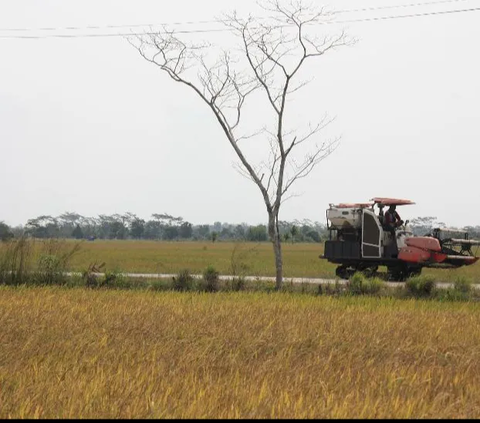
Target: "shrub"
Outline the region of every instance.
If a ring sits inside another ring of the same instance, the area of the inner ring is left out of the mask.
[[[183,269],[178,273],[176,277],[173,277],[173,289],[177,291],[187,291],[192,289],[193,287],[194,280],[190,273],[191,272],[187,269]]]
[[[417,276],[408,279],[405,284],[406,289],[408,293],[416,297],[425,297],[429,296],[434,292],[436,284],[434,278],[430,276]]]
[[[100,280],[101,287],[102,286],[112,287],[116,281],[117,277],[117,273],[113,271],[105,271],[103,279]]]
[[[219,273],[214,267],[210,265],[205,270],[203,274],[203,288],[208,292],[217,292],[219,289]]]
[[[340,283],[339,280],[335,280],[335,284],[329,283],[327,283],[323,285],[321,284],[318,285],[317,292],[318,295],[337,296],[343,294],[345,290],[345,286]]]
[[[71,244],[57,239],[49,239],[44,241],[41,246],[41,252],[37,266],[37,271],[34,277],[36,283],[43,285],[50,285],[56,284],[66,285],[68,277],[66,273],[72,258],[80,249],[80,243]]]
[[[27,283],[31,279],[32,261],[32,254],[34,242],[23,237],[8,241],[3,244],[0,259],[0,284],[13,285],[18,285]]]
[[[80,249],[80,243],[71,244],[57,239],[51,239],[43,241],[40,245],[39,256],[37,263],[34,262],[35,241],[24,237],[8,241],[2,248],[0,260],[0,283],[11,285],[29,284],[31,283],[45,285],[60,284],[65,285],[68,280],[67,269],[72,258]]]
[[[151,291],[167,291],[171,289],[172,289],[172,285],[170,281],[162,280],[153,280],[148,283],[148,287],[147,289]]]
[[[352,294],[357,295],[372,294],[376,294],[380,291],[383,286],[383,281],[378,278],[373,278],[369,279],[365,277],[361,272],[356,272],[350,279],[347,285],[347,291]]]
[[[378,277],[374,277],[374,278],[367,279],[367,293],[370,294],[375,294],[379,293],[384,286],[384,282],[379,278]]]
[[[454,289],[459,292],[466,294],[470,293],[472,289],[472,284],[470,280],[463,276],[459,276],[455,279],[454,284]]]
[[[103,279],[100,282],[102,287],[122,288],[126,289],[130,289],[135,287],[136,283],[131,281],[127,278],[118,270],[112,271],[105,271]]]
[[[100,286],[102,282],[99,282],[99,277],[96,273],[100,273],[103,268],[105,267],[105,263],[99,264],[95,263],[90,264],[87,270],[82,273],[82,278],[86,287],[95,288]]]
[[[452,289],[438,290],[436,294],[435,298],[440,301],[468,301],[472,298],[469,292],[462,292],[453,288],[455,289]]]
[[[239,277],[234,277],[231,282],[231,289],[234,291],[241,291],[245,290],[246,286],[246,282],[245,277],[241,276],[237,276]]]
[[[118,270],[108,271],[104,271],[103,275],[100,274],[106,263],[98,264],[96,262],[91,264],[86,271],[82,273],[82,278],[86,287],[93,288],[115,288],[128,289],[139,288],[142,284],[131,280],[126,277]]]
[[[52,254],[45,254],[41,255],[38,261],[38,269],[35,275],[35,282],[41,285],[45,285],[62,284],[66,283],[66,275],[63,273],[65,269],[62,265],[60,258],[56,255]]]

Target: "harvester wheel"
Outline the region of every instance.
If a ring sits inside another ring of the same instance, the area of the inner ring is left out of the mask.
[[[387,271],[387,280],[394,282],[402,282],[406,280],[408,276],[408,272],[406,268],[402,266],[397,266],[395,267],[389,267]]]
[[[398,266],[388,268],[387,279],[390,281],[402,282],[406,280],[411,277],[420,276],[422,269],[422,267]]]
[[[378,270],[378,266],[373,266],[365,268],[364,268],[360,270],[367,278],[370,278],[374,276]]]
[[[419,276],[421,274],[422,270],[422,268],[420,267],[414,267],[416,268],[412,268],[408,269],[407,278],[412,277]]]

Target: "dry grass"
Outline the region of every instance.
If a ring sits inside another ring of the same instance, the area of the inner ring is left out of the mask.
[[[463,418],[480,418],[480,330],[480,305],[368,298],[337,298],[281,294],[191,294],[44,288],[0,288],[0,418],[88,418],[188,418],[343,418]]]

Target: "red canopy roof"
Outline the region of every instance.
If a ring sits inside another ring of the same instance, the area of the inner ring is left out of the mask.
[[[408,205],[415,204],[413,201],[404,199],[387,198],[381,197],[376,197],[371,200],[372,202],[373,200],[376,204],[385,205],[383,206],[398,205]]]

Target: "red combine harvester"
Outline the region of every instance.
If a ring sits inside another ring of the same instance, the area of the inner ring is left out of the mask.
[[[357,271],[376,273],[379,266],[386,266],[388,280],[402,281],[411,276],[419,275],[423,267],[454,268],[474,264],[480,258],[471,251],[475,245],[477,254],[480,241],[469,239],[468,232],[455,229],[437,228],[425,236],[415,236],[408,227],[408,222],[399,221],[399,225],[387,226],[383,211],[383,207],[411,205],[416,203],[409,200],[377,197],[366,203],[360,203],[331,205],[326,213],[327,225],[330,235],[329,240],[325,242],[325,250],[322,258],[339,265],[336,270],[336,276],[346,279]],[[374,212],[377,206],[378,212]]]

